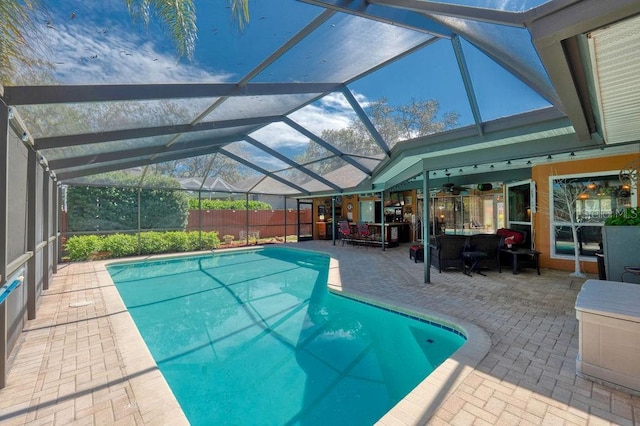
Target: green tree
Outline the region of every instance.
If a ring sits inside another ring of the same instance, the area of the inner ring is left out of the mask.
[[[444,131],[453,128],[457,123],[460,114],[453,112],[448,112],[439,117],[439,102],[435,100],[420,100],[412,99],[408,105],[395,106],[389,105],[386,98],[382,98],[365,109],[373,124],[384,141],[391,147],[401,141]],[[322,132],[320,137],[346,154],[374,158],[380,158],[385,155],[361,120],[356,118],[352,120],[348,126],[342,129],[327,129]],[[336,169],[344,164],[342,159],[334,156],[325,149],[312,141],[308,142],[306,152],[295,158],[297,162],[320,174],[324,174]],[[328,161],[318,161],[327,157]]]
[[[154,174],[175,177],[194,177],[201,178],[218,176],[228,183],[234,185],[251,176],[255,176],[256,172],[249,168],[222,154],[208,154],[200,156],[176,160],[154,164],[149,167],[149,171]],[[247,158],[248,154],[239,152],[239,155]]]
[[[16,60],[26,64],[31,62],[28,52],[29,48],[29,44],[22,34],[24,28],[31,24],[30,14],[35,4],[30,0],[4,0],[0,2],[0,19],[3,23],[0,26],[0,75],[1,81],[8,81],[5,77],[5,73],[13,69],[13,65]]]

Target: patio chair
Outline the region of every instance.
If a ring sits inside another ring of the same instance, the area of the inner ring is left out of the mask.
[[[444,270],[452,268],[463,270],[463,260],[462,253],[467,242],[467,237],[463,235],[447,235],[443,234],[435,237],[430,245],[430,261],[431,265],[437,268],[440,273]]]
[[[338,226],[338,231],[340,235],[342,242],[342,246],[344,246],[345,241],[353,241],[352,239],[353,237],[349,223],[345,220],[338,222],[339,228]]]
[[[478,260],[477,269],[499,269],[499,263],[498,259],[501,242],[503,237],[501,235],[493,234],[474,234],[468,240],[464,251],[473,251],[486,253],[486,257]]]
[[[363,244],[368,247],[369,243],[373,241],[373,236],[367,223],[363,222],[357,222],[357,241]]]

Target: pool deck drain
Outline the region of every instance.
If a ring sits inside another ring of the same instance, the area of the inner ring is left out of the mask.
[[[486,276],[468,277],[459,272],[439,273],[432,268],[432,284],[422,284],[423,264],[409,260],[409,245],[386,250],[333,246],[330,241],[310,241],[289,246],[329,253],[333,259],[329,279],[331,288],[373,303],[443,319],[461,327],[478,346],[458,352],[379,422],[387,425],[414,424],[472,425],[479,424],[640,424],[640,398],[578,377],[575,373],[578,337],[574,303],[583,280],[569,277],[567,272],[546,270],[539,277],[532,269],[518,275],[489,271]],[[180,425],[188,423],[170,390],[154,363],[106,271],[104,261],[62,264],[48,289],[44,292],[35,320],[28,321],[11,364],[6,387],[0,391],[0,421],[3,425],[42,424],[159,424]]]

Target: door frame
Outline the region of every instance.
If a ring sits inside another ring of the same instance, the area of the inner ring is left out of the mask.
[[[313,201],[307,200],[303,200],[297,199],[297,237],[298,241],[306,241],[313,240],[314,236],[313,234],[314,230],[313,222],[313,218],[314,210],[313,212],[314,205]],[[311,211],[311,217],[310,222],[302,222],[301,219],[301,213],[300,215],[302,205],[308,206]],[[311,230],[311,234],[301,235],[301,225],[309,225]]]

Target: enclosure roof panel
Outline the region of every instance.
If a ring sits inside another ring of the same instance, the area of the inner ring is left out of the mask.
[[[216,179],[242,191],[303,197],[387,188],[424,171],[449,165],[465,171],[471,165],[489,165],[497,159],[528,161],[527,157],[623,147],[639,143],[629,111],[635,111],[631,94],[640,91],[638,79],[629,78],[638,66],[626,52],[640,42],[640,35],[632,30],[640,12],[640,2],[585,0],[534,0],[516,1],[446,0],[435,2],[424,0],[276,0],[250,3],[250,22],[243,28],[232,18],[226,2],[195,1],[196,29],[183,40],[193,42],[191,55],[179,55],[169,27],[153,14],[147,25],[131,16],[125,1],[49,0],[46,7],[29,11],[32,20],[21,27],[26,41],[22,58],[0,68],[0,100],[11,109],[11,128],[33,146],[55,177],[69,182],[119,170],[140,171],[142,177],[158,174],[180,177],[188,188]]]

